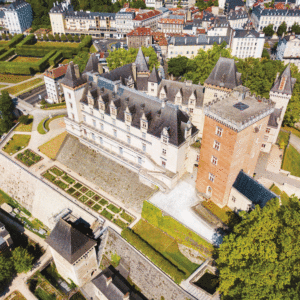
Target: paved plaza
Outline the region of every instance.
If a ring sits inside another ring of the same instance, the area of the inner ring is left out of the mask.
[[[95,152],[79,142],[77,138],[70,135],[66,138],[64,145],[57,156],[57,160],[61,163],[82,176],[122,202],[126,208],[131,208],[140,214],[142,210],[143,201],[149,198],[154,192],[154,190],[140,182],[138,174],[133,172],[121,165],[100,154]]]

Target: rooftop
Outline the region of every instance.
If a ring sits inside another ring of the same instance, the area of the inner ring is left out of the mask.
[[[184,24],[184,20],[182,19],[173,19],[167,18],[163,18],[159,20],[159,23],[166,24]]]
[[[274,103],[267,99],[263,99],[257,98],[251,94],[249,89],[240,85],[239,87],[234,88],[232,92],[227,96],[221,100],[217,99],[210,102],[205,106],[205,115],[217,120],[219,122],[236,131],[241,131],[249,126],[266,117],[272,114],[274,110]]]
[[[151,11],[144,13],[139,14],[133,19],[136,21],[138,21],[145,20],[158,15],[162,13],[161,12],[157,10],[151,10]]]
[[[68,64],[67,64],[56,68],[49,71],[47,71],[43,74],[46,76],[53,79],[59,78],[65,75],[66,72],[68,67]]]
[[[145,27],[139,27],[135,29],[128,33],[127,36],[148,36],[153,35],[151,28]]]

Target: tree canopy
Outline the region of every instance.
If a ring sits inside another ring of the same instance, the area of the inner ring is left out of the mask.
[[[2,134],[8,131],[12,126],[14,117],[13,113],[15,106],[12,100],[12,99],[7,91],[3,91],[0,97],[0,118],[1,116],[0,123],[0,134]]]
[[[138,49],[133,48],[129,48],[129,50],[128,51],[124,49],[119,49],[114,51],[110,51],[107,60],[108,66],[110,70],[112,70],[135,61],[138,51]],[[159,64],[155,50],[151,47],[148,48],[142,47],[142,50],[145,57],[149,57],[149,67],[150,71],[151,71],[154,65],[158,68]]]
[[[2,254],[0,254],[0,292],[2,292],[5,286],[12,276],[14,271],[13,264],[10,259],[8,259]]]
[[[284,21],[278,28],[277,33],[278,36],[282,36],[283,33],[286,33],[287,29],[287,25]]]
[[[33,260],[33,256],[29,253],[27,249],[20,247],[16,247],[12,252],[12,261],[14,265],[14,267],[17,273],[21,273],[25,272],[26,273],[32,269],[33,263],[32,265]]]
[[[264,32],[266,36],[273,36],[274,32],[275,32],[273,28],[273,24],[269,24],[267,27],[263,28],[263,32]]]
[[[176,77],[177,77],[181,76],[185,74],[187,70],[187,64],[189,60],[187,57],[183,56],[177,56],[179,57],[171,58],[168,62],[168,72],[172,74]]]
[[[295,24],[291,27],[291,31],[295,33],[296,34],[300,34],[300,25],[297,23],[293,23]]]
[[[268,299],[272,300],[299,299],[300,289],[300,267],[299,263],[300,255],[300,204],[298,199],[291,199],[287,205],[279,205],[278,199],[271,200],[262,210],[258,207],[250,213],[245,213],[242,220],[234,229],[232,233],[225,237],[223,242],[217,251],[218,257],[216,261],[220,272],[220,290],[223,294],[224,300],[239,299],[245,299],[253,300]]]

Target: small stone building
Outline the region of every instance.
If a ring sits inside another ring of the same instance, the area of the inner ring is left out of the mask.
[[[151,28],[143,27],[138,27],[127,34],[127,44],[129,48],[133,48],[146,47],[151,46],[149,45],[153,44],[153,34],[151,30]]]
[[[60,219],[52,231],[50,235],[46,240],[46,241],[50,247],[51,251],[58,273],[67,281],[72,280],[76,285],[81,286],[90,280],[98,268],[98,265],[96,251],[97,242],[75,228],[64,219]]]

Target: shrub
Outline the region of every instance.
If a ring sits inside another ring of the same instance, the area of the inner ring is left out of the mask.
[[[78,47],[79,49],[79,51],[81,51],[85,48],[87,48],[87,52],[88,50],[92,44],[92,37],[88,35],[89,36],[85,36],[81,41],[81,42]]]
[[[66,42],[67,40],[66,36],[64,35],[65,34],[61,35],[61,41]]]
[[[165,273],[169,274],[174,280],[178,284],[184,279],[186,274],[182,271],[180,270],[170,262],[162,255],[153,248],[136,234],[130,229],[129,228],[125,228],[121,233],[122,237],[126,240],[145,255],[157,266],[162,269]]]
[[[79,38],[76,34],[74,37],[74,41],[77,42],[79,41]]]
[[[10,57],[15,53],[15,49],[13,48],[14,49],[10,49],[1,55],[0,56],[0,61],[4,61],[8,59]],[[11,64],[13,63],[11,62],[6,62]],[[2,72],[0,73],[4,73],[6,72]]]
[[[73,188],[71,188],[67,190],[67,193],[71,194],[75,192],[75,189]]]
[[[78,189],[82,187],[82,184],[78,182],[79,183],[77,183],[73,186],[77,189]]]
[[[49,59],[49,64],[52,66],[56,65],[63,57],[62,51],[59,51]]]
[[[39,289],[38,287],[34,293],[36,297],[40,300],[56,300],[56,296],[55,292],[54,294],[49,294],[44,291],[44,290],[39,287]]]
[[[61,176],[64,172],[55,167],[51,168],[53,169],[50,169],[51,172],[58,176]]]
[[[30,34],[19,43],[16,48],[18,49],[19,48],[25,45],[30,45],[34,44],[35,40],[35,38],[34,34]]]
[[[5,48],[8,49],[12,48],[18,44],[20,42],[21,42],[24,37],[23,34],[19,34],[17,35],[16,35],[12,38],[10,42],[5,45]]]
[[[92,208],[93,210],[98,211],[103,208],[98,204],[95,204]]]
[[[43,178],[44,177],[52,182],[57,178],[55,176],[51,174],[47,171],[47,172],[43,174]]]
[[[23,115],[19,117],[18,121],[22,124],[27,125],[29,122],[29,116],[27,115]]]
[[[60,41],[60,38],[59,34],[55,34],[55,39],[56,41]]]
[[[7,35],[5,33],[1,33],[3,34],[1,35],[3,40],[6,40],[7,39]]]
[[[108,201],[104,200],[106,199],[101,199],[99,202],[100,204],[104,206],[104,205],[108,204]]]

